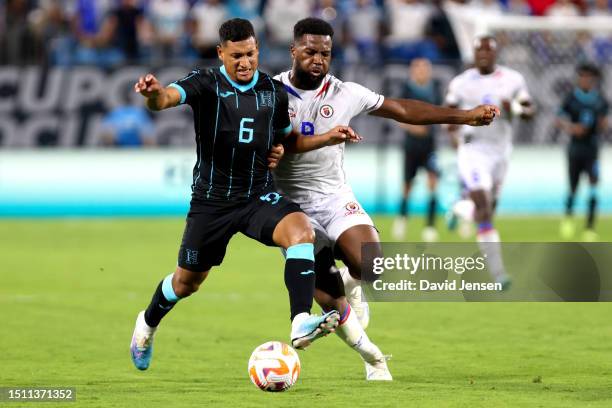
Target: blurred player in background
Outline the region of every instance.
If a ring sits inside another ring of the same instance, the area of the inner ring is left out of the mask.
[[[397,240],[403,240],[405,236],[405,231],[409,200],[412,184],[419,168],[423,168],[427,174],[427,184],[429,195],[426,226],[422,234],[422,240],[426,242],[433,242],[438,240],[438,233],[435,227],[435,220],[437,208],[436,191],[440,172],[437,163],[435,140],[435,127],[399,123],[405,131],[404,156],[404,182],[402,198],[400,204],[400,214],[394,221],[392,229],[393,237]],[[432,78],[432,68],[429,60],[422,58],[417,58],[410,63],[410,77],[403,88],[402,97],[408,99],[415,99],[437,105],[442,102],[439,82]]]
[[[561,236],[565,239],[570,239],[574,236],[575,230],[573,215],[575,196],[581,174],[585,173],[589,176],[590,190],[586,228],[583,234],[583,241],[594,241],[599,238],[594,230],[595,219],[597,208],[597,186],[599,179],[599,165],[598,161],[599,143],[599,137],[607,128],[608,103],[600,91],[600,70],[592,64],[585,63],[577,67],[577,85],[564,100],[560,109],[560,115],[557,121],[557,125],[570,136],[568,151],[569,191],[566,203],[566,218],[562,221],[560,230]]]
[[[438,123],[468,124],[477,126],[489,124],[494,118],[498,108],[490,105],[479,106],[471,110],[461,110],[436,106],[415,100],[386,98],[356,83],[344,82],[329,74],[332,50],[333,29],[326,21],[315,18],[305,18],[294,25],[294,41],[291,47],[292,69],[276,76],[284,84],[289,96],[289,114],[293,127],[304,135],[312,135],[287,144],[288,153],[280,162],[274,174],[277,188],[301,206],[312,222],[317,235],[316,268],[317,274],[316,286],[317,300],[325,310],[339,310],[342,317],[336,333],[350,346],[359,352],[365,362],[367,380],[392,380],[384,356],[370,340],[364,330],[368,322],[367,306],[362,304],[359,280],[362,276],[362,263],[361,244],[365,242],[380,242],[379,236],[372,220],[360,205],[347,182],[343,164],[344,144],[327,146],[319,141],[315,134],[340,125],[348,125],[352,118],[362,113],[368,113],[410,124],[423,125]],[[349,267],[342,272],[345,288],[339,287],[338,274],[329,274],[330,268],[334,268],[334,255]],[[345,293],[349,295],[351,304],[361,319],[361,325],[346,301]],[[296,154],[295,149],[304,150],[305,145],[318,150]],[[327,294],[327,303],[320,300]]]
[[[251,22],[241,19],[234,19],[224,22],[219,30],[220,43],[217,53],[223,64],[220,68],[198,69],[182,79],[164,88],[152,74],[141,77],[135,85],[135,91],[143,95],[150,110],[157,111],[187,103],[193,109],[197,148],[197,161],[193,171],[192,198],[175,271],[159,283],[146,310],[138,314],[130,349],[134,365],[141,370],[148,369],[152,355],[153,336],[161,320],[180,300],[196,292],[213,267],[222,263],[229,242],[233,235],[240,232],[266,245],[282,247],[286,252],[284,278],[289,294],[292,326],[291,337],[293,347],[305,348],[314,340],[333,331],[340,317],[334,309],[321,316],[310,315],[315,287],[314,254],[314,233],[308,219],[296,204],[277,192],[274,186],[268,163],[272,146],[282,141],[291,131],[287,94],[282,84],[258,70],[258,45]],[[328,133],[338,136],[341,142],[346,136],[333,131]]]
[[[534,113],[532,102],[523,77],[519,72],[496,64],[497,52],[497,43],[492,36],[483,36],[475,39],[475,66],[456,77],[450,82],[446,102],[449,106],[460,107],[468,107],[483,103],[496,104],[503,107],[501,120],[497,120],[488,128],[449,127],[450,132],[459,131],[458,162],[459,174],[474,204],[473,213],[458,214],[464,217],[473,217],[478,226],[477,240],[483,253],[487,256],[489,270],[495,281],[506,287],[511,282],[505,271],[502,258],[499,234],[493,224],[493,217],[502,185],[507,169],[512,146],[512,117],[518,116],[524,119],[530,118]]]
[[[143,107],[127,105],[128,106],[120,106],[114,109],[103,118],[101,133],[101,141],[103,145],[108,146],[128,147],[149,146],[155,145],[154,132],[154,124],[148,113]]]

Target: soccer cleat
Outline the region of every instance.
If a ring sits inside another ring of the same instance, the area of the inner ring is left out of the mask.
[[[569,217],[562,219],[560,226],[560,236],[565,240],[569,240],[573,238],[575,233],[576,228],[573,219]]]
[[[502,287],[502,291],[504,291],[504,292],[509,290],[512,284],[512,280],[508,275],[504,275],[501,279],[497,281],[497,283],[501,283]]]
[[[153,348],[153,338],[156,328],[153,328],[147,325],[144,318],[144,310],[138,314],[138,315],[130,347],[131,358],[136,368],[140,370],[146,370],[149,366],[151,361]]]
[[[370,363],[365,362],[366,378],[367,381],[392,381],[393,379],[387,365],[387,360],[390,359],[390,356],[383,356],[380,358]]]
[[[428,226],[423,229],[422,234],[422,241],[425,242],[437,242],[439,238],[439,236],[437,230],[432,226]]]
[[[475,234],[475,229],[473,223],[470,221],[461,220],[460,219],[459,224],[457,231],[458,231],[458,235],[464,240],[466,240],[472,238]]]
[[[362,289],[359,281],[353,278],[350,274],[348,268],[346,266],[339,269],[344,285],[346,298],[352,309],[355,313],[361,325],[364,330],[368,327],[370,318],[369,304],[365,300],[363,296]]]
[[[392,227],[392,235],[395,240],[400,241],[404,239],[405,237],[406,219],[407,218],[402,216],[394,219]]]
[[[451,210],[449,210],[446,214],[446,219],[447,229],[450,231],[454,231],[457,227],[459,219],[458,218],[457,214],[456,214]]]
[[[599,238],[598,234],[592,229],[588,229],[583,232],[582,237],[582,241],[585,242],[596,242],[600,239]]]
[[[333,332],[338,325],[340,318],[338,311],[333,310],[322,315],[310,315],[306,313],[301,313],[294,317],[292,324],[291,338],[293,347],[297,349],[306,349],[312,342]]]

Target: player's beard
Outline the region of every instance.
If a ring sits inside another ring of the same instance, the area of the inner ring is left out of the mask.
[[[306,90],[316,89],[320,86],[326,75],[326,73],[322,73],[320,76],[316,77],[311,76],[308,72],[303,70],[298,67],[294,68],[295,81],[299,84],[299,88]]]

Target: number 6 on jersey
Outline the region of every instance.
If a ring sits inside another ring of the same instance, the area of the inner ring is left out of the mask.
[[[239,138],[239,142],[244,143],[250,143],[253,139],[253,129],[251,128],[246,127],[246,124],[255,122],[253,118],[242,118],[241,123],[240,121]],[[245,138],[245,134],[246,132],[246,136]]]

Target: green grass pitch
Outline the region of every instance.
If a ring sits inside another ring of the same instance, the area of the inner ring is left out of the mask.
[[[277,394],[260,392],[249,381],[245,366],[254,347],[268,340],[287,340],[289,330],[287,294],[283,284],[282,259],[278,251],[237,235],[232,242],[222,267],[215,269],[198,294],[180,303],[161,325],[156,338],[154,360],[148,372],[138,372],[131,364],[128,348],[136,314],[146,306],[158,281],[173,269],[183,225],[182,219],[144,219],[136,220],[0,220],[0,387],[49,386],[71,386],[77,389],[77,403],[48,403],[44,406],[131,407],[251,407],[255,406],[304,407],[608,407],[612,406],[612,304],[513,303],[373,303],[369,334],[385,353],[394,355],[389,364],[396,381],[389,383],[365,383],[362,361],[335,336],[327,337],[300,354],[303,375],[289,392]],[[557,218],[501,218],[497,225],[505,241],[557,241]],[[598,228],[603,240],[612,241],[612,218],[601,218]],[[389,239],[390,218],[377,218],[384,239]],[[420,236],[421,219],[411,224],[409,239]],[[11,402],[7,407],[34,406]]]

